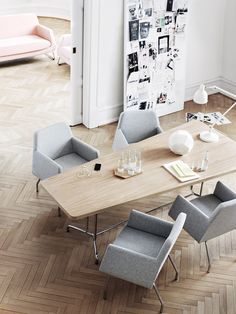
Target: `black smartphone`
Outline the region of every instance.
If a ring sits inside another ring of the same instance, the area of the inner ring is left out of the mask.
[[[94,167],[95,172],[96,171],[100,171],[101,169],[101,165],[102,164],[96,163]]]

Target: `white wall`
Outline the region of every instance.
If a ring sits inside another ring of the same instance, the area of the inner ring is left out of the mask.
[[[0,14],[4,14],[25,13],[31,13],[31,12],[35,13],[40,16],[48,16],[62,18],[66,19],[70,19],[71,0],[0,0]]]
[[[187,63],[186,68],[187,72],[186,77],[186,99],[191,99],[192,95],[196,88],[200,83],[219,84],[219,80],[222,73],[222,60],[223,44],[224,22],[225,8],[226,0],[189,0],[190,5],[187,36]]]
[[[228,88],[232,92],[236,93],[236,36],[236,21],[235,23],[236,15],[236,0],[227,0],[226,6],[225,17],[225,25],[223,39],[223,48],[222,77],[223,83],[225,88]]]

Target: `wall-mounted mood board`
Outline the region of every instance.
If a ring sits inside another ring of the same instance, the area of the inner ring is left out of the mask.
[[[124,110],[154,110],[159,116],[183,109],[185,86],[185,41],[186,25],[188,10],[188,0],[125,0],[125,37],[124,48],[125,52],[124,73]]]

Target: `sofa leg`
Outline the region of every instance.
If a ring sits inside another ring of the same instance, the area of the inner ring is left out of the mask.
[[[46,54],[49,59],[51,60],[55,60],[55,55],[53,51],[50,56],[50,54]]]
[[[58,66],[62,65],[62,63],[60,63],[61,58],[59,56],[57,63]]]
[[[36,193],[40,192],[39,191],[39,184],[41,180],[39,178],[38,181],[36,183]]]
[[[163,313],[164,305],[164,303],[160,294],[154,282],[153,287],[159,300],[161,304],[160,313]]]

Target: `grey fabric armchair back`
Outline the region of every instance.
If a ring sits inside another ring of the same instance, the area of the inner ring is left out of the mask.
[[[187,214],[187,218],[185,223],[184,228],[196,241],[205,243],[208,261],[208,273],[210,270],[211,264],[207,245],[207,241],[230,231],[236,228],[236,193],[235,193],[220,181],[216,185],[213,195],[211,194],[199,197],[190,201],[179,195],[176,199],[171,208],[168,214],[174,219],[176,219],[179,213],[183,212]]]
[[[34,144],[33,149],[39,151],[44,154],[50,158],[55,159],[64,155],[68,154],[72,152],[72,142],[71,140],[73,136],[69,126],[65,123],[59,123],[52,125],[35,132],[34,137]]]
[[[236,227],[236,199],[231,201],[225,202],[221,204],[217,207],[209,221],[209,224],[207,229],[201,240],[201,242],[203,241],[207,241],[211,239],[219,236],[235,229]]]
[[[32,172],[38,179],[36,186],[36,190],[38,193],[38,187],[40,180],[42,180],[60,173],[69,169],[75,167],[99,157],[99,151],[91,146],[76,138],[72,134],[69,125],[63,122],[64,123],[57,123],[42,129],[35,132],[33,142],[33,149]]]
[[[162,132],[160,125],[159,120],[155,112],[150,110],[135,110],[131,111],[126,111],[121,113],[118,124],[113,144],[113,150],[117,150],[121,149],[126,148],[129,144],[138,142],[145,139],[158,134]]]
[[[154,288],[161,303],[161,313],[163,309],[163,302],[155,284],[156,279],[168,257],[169,257],[172,264],[176,272],[176,279],[178,279],[178,271],[170,255],[170,252],[174,245],[183,227],[186,217],[185,213],[181,213],[174,224],[146,214],[133,210],[130,215],[127,225],[121,232],[113,244],[109,244],[101,263],[100,270],[101,271],[107,274],[150,289]],[[105,291],[105,299],[106,297],[106,289]]]

